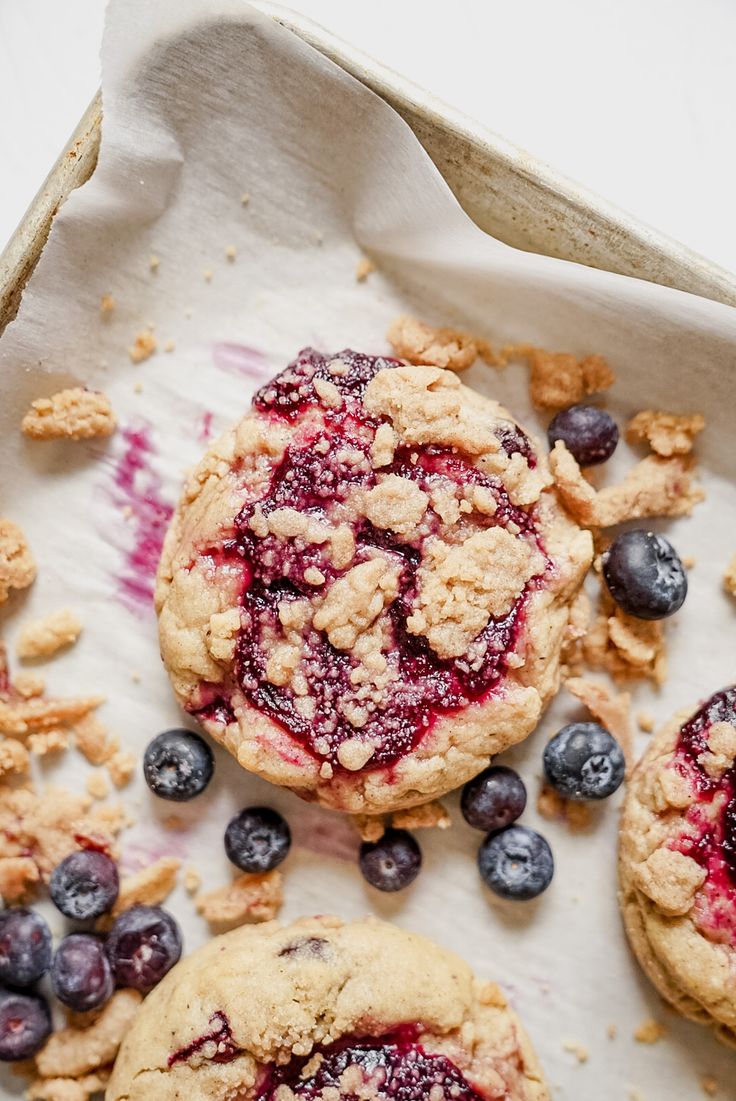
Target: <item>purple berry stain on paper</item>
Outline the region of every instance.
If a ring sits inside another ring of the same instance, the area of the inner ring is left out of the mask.
[[[218,342],[213,346],[212,353],[215,367],[226,373],[243,377],[262,382],[271,375],[271,371],[266,360],[264,353],[257,349],[249,346],[230,342]]]
[[[197,437],[200,442],[205,443],[209,441],[212,435],[213,413],[210,411],[204,410],[198,421],[197,432]]]

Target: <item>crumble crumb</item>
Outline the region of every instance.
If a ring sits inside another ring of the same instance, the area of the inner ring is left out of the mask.
[[[40,398],[33,402],[21,423],[21,430],[27,437],[38,440],[58,439],[62,438],[76,440],[110,436],[116,427],[116,420],[109,400],[102,392],[76,387],[57,392],[49,397]]]
[[[41,1078],[79,1078],[101,1067],[105,1067],[113,1061],[125,1035],[129,1030],[143,996],[133,989],[122,989],[117,991],[90,1025],[80,1028],[73,1025],[53,1033],[35,1057],[37,1068]]]
[[[604,358],[598,355],[592,355],[579,359],[568,353],[554,353],[525,344],[505,346],[501,352],[502,361],[524,360],[529,368],[529,391],[533,404],[538,408],[551,411],[566,408],[581,401],[586,397],[609,388],[616,378]]]
[[[160,259],[157,255],[153,254],[149,258],[149,268],[151,272],[158,272],[160,265]]]
[[[119,739],[114,735],[110,734],[106,727],[97,717],[90,714],[82,717],[74,723],[75,746],[91,764],[98,766],[106,763],[119,751]]]
[[[206,282],[211,282],[213,278],[213,273],[212,269],[204,269],[203,273],[203,277]]]
[[[369,275],[373,273],[376,269],[375,263],[370,259],[366,257],[363,257],[357,262],[355,275],[356,281],[361,283],[366,281]]]
[[[680,852],[664,848],[656,848],[647,858],[634,866],[633,881],[636,888],[656,905],[662,913],[673,917],[688,914],[693,906],[697,892],[703,885],[707,873],[694,860]],[[638,1042],[653,1043],[660,1037],[651,1029],[646,1029],[649,1022],[645,1022],[634,1035]]]
[[[21,775],[26,773],[30,766],[30,759],[28,751],[22,743],[13,738],[4,737],[0,741],[0,778],[11,775]]]
[[[685,568],[689,570],[695,567],[696,563],[696,558],[692,555],[684,555],[681,559],[682,564]]]
[[[655,726],[655,720],[653,715],[648,711],[640,710],[637,714],[636,719],[640,730],[645,733],[652,733]]]
[[[666,1035],[666,1029],[661,1023],[652,1018],[646,1018],[638,1027],[634,1032],[633,1035],[637,1043],[652,1045],[656,1043]]]
[[[149,330],[143,330],[135,336],[133,346],[128,349],[128,353],[131,360],[134,364],[138,364],[150,358],[157,351],[157,340],[153,333]]]
[[[33,672],[20,672],[14,677],[13,688],[18,695],[25,699],[37,698],[43,696],[45,691],[45,681],[43,677]]]
[[[7,519],[0,518],[0,603],[6,602],[11,589],[21,590],[28,587],[36,577],[36,566],[22,530],[13,522]]]
[[[583,1045],[574,1041],[567,1041],[562,1044],[564,1050],[574,1055],[578,1062],[578,1063],[583,1064],[587,1062],[589,1057],[588,1049]]]
[[[103,702],[104,698],[100,696],[60,698],[38,698],[24,699],[13,698],[7,693],[0,692],[0,734],[13,737],[23,737],[32,733],[47,731],[62,725],[74,725]]]
[[[449,814],[440,801],[434,801],[408,809],[395,812],[392,816],[392,827],[409,830],[434,827],[444,830],[450,828],[452,823]]]
[[[629,615],[615,605],[606,588],[602,584],[599,599],[599,608],[582,642],[583,655],[589,667],[608,671],[616,682],[644,678],[658,685],[664,682],[667,672],[667,661],[664,626],[662,621],[647,621]]]
[[[577,522],[586,527],[608,527],[630,520],[658,516],[679,516],[691,513],[693,505],[704,498],[704,492],[693,485],[691,476],[692,460],[678,455],[667,458],[657,455],[648,456],[633,467],[620,484],[597,490],[586,480],[579,465],[562,441],[557,441],[550,455],[550,465],[562,502]]]
[[[478,989],[478,1000],[482,1005],[491,1006],[502,1009],[508,1007],[508,1000],[503,991],[496,983],[490,982],[483,982]]]
[[[618,1026],[614,1023],[607,1025],[606,1034],[609,1040],[613,1040],[617,1038],[618,1032]]]
[[[0,895],[7,906],[25,899],[41,881],[41,874],[35,861],[30,857],[12,857],[0,858]]]
[[[68,609],[62,609],[42,619],[33,621],[22,628],[17,645],[18,657],[25,660],[51,657],[60,650],[76,642],[82,630],[82,624],[76,615]]]
[[[186,822],[181,816],[174,814],[169,814],[163,821],[164,828],[171,830],[183,830],[186,826]]]
[[[250,195],[246,192],[242,192],[240,199],[241,205],[247,206],[250,200]]]
[[[110,1073],[107,1069],[77,1078],[61,1077],[34,1080],[27,1089],[25,1095],[26,1101],[89,1101],[90,1097],[103,1091],[109,1079]]]
[[[731,595],[736,596],[736,554],[730,560],[724,574],[724,587]],[[2,594],[2,566],[1,549],[0,552],[0,598]],[[1,535],[0,537],[0,548],[1,546]]]
[[[126,786],[130,781],[135,770],[135,757],[131,752],[116,751],[107,762],[107,771],[115,787],[120,788]]]
[[[197,911],[213,926],[220,930],[234,928],[248,922],[259,922],[272,920],[280,910],[283,899],[283,878],[278,869],[269,872],[256,874],[244,873],[236,877],[231,884],[205,893],[198,894],[195,900]]]
[[[355,814],[350,816],[350,819],[363,841],[372,843],[378,841],[386,831],[385,818],[381,815]]]
[[[201,876],[197,869],[192,866],[188,866],[184,871],[183,881],[185,889],[189,895],[197,894],[201,886]]]
[[[168,339],[163,346],[163,351],[166,353],[172,353],[175,349],[175,341],[172,339]]]
[[[69,735],[67,731],[60,729],[54,729],[41,733],[37,733],[31,734],[28,738],[28,746],[31,753],[35,756],[44,756],[50,753],[58,752],[66,750],[69,744]]]
[[[235,260],[237,255],[237,250],[234,244],[228,244],[225,249],[225,255],[227,260],[231,262]]]
[[[121,881],[118,897],[109,914],[105,914],[97,921],[97,928],[108,929],[118,915],[136,905],[157,906],[164,902],[176,886],[178,872],[181,864],[179,859],[171,857],[164,857],[137,872],[125,877]]]
[[[706,1075],[701,1078],[700,1083],[701,1088],[704,1093],[709,1096],[714,1096],[717,1094],[719,1086],[717,1080],[711,1075]]]
[[[86,779],[85,786],[88,793],[92,798],[99,801],[104,799],[109,795],[110,789],[109,779],[106,773],[101,769],[95,769],[89,773]]]
[[[653,410],[643,410],[634,416],[629,422],[626,429],[626,438],[631,442],[647,442],[653,451],[662,456],[667,457],[689,453],[693,447],[695,436],[704,430],[705,420],[701,414],[679,415]]]
[[[101,296],[100,303],[100,313],[104,318],[108,318],[114,311],[116,307],[116,303],[114,297],[110,294],[105,294]]]
[[[630,711],[631,697],[629,693],[615,693],[606,684],[581,677],[568,678],[565,684],[566,689],[581,702],[591,713],[613,736],[621,746],[628,767],[632,766],[634,757],[633,750]]]
[[[143,393],[143,384],[139,381],[134,384],[133,389],[134,393],[139,394]]]
[[[646,1101],[645,1097],[642,1091],[637,1087],[630,1087],[628,1091],[628,1097],[629,1101]]]
[[[592,815],[590,807],[587,803],[567,799],[547,784],[542,784],[537,799],[537,811],[544,819],[564,822],[573,831],[581,831],[589,828],[592,822]]]
[[[401,315],[392,324],[387,334],[387,338],[395,355],[413,364],[441,367],[456,371],[463,371],[472,365],[479,356],[491,365],[498,365],[498,361],[489,343],[468,333],[448,327],[434,327],[408,315]]]

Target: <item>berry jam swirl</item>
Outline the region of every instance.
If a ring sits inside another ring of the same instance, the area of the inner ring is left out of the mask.
[[[347,766],[353,771],[389,767],[414,749],[440,716],[483,700],[499,688],[523,625],[527,603],[549,565],[537,535],[534,510],[513,505],[500,477],[480,471],[453,448],[425,445],[410,448],[394,442],[391,459],[376,468],[372,450],[377,430],[387,421],[369,415],[361,398],[377,372],[399,366],[398,361],[345,351],[331,358],[307,349],[282,373],[256,393],[252,406],[263,417],[295,426],[296,435],[271,473],[266,492],[247,503],[235,520],[233,536],[216,554],[243,564],[242,623],[235,654],[235,677],[248,703],[286,730],[305,750],[337,771],[344,768],[344,742],[369,746],[367,760]],[[460,657],[439,657],[423,634],[410,632],[407,625],[419,590],[418,577],[427,542],[445,530],[439,496],[462,503],[465,534],[499,528],[530,545],[541,558],[543,572],[531,577],[506,614],[490,618]],[[356,566],[376,560],[377,555],[387,562],[396,580],[396,591],[373,628],[383,633],[377,666],[380,688],[369,692],[349,648],[337,648],[326,631],[299,621],[300,610]],[[430,505],[412,532],[377,526],[350,504],[391,475]],[[343,561],[330,536],[294,540],[269,529],[269,518],[278,510],[291,510],[325,530],[346,533],[351,550]],[[298,624],[300,687],[269,674],[269,660],[288,620]],[[536,463],[529,440],[512,421],[499,420],[494,431],[505,456],[522,455],[531,469]],[[206,719],[228,719],[227,701],[216,695],[196,713]],[[481,513],[465,504],[469,493],[483,494],[493,505]]]
[[[685,814],[686,831],[672,843],[672,847],[696,861],[707,872],[707,878],[696,899],[693,915],[700,930],[711,939],[736,947],[736,762],[722,771],[705,768],[709,755],[709,734],[716,723],[736,724],[736,687],[730,687],[713,695],[681,729],[673,765],[688,782],[698,799]]]
[[[414,1038],[416,1029],[405,1029],[399,1036],[343,1040],[306,1059],[293,1060],[284,1067],[270,1067],[256,1095],[258,1101],[275,1101],[280,1087],[286,1086],[294,1097],[310,1101],[364,1101],[367,1097],[380,1101],[461,1101],[482,1101],[483,1096],[472,1087],[454,1064],[443,1055],[428,1053]],[[494,1096],[500,1098],[506,1096],[505,1092]],[[491,1101],[490,1095],[485,1094],[486,1101]]]

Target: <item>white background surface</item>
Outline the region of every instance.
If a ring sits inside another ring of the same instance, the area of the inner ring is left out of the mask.
[[[732,209],[736,162],[736,128],[733,121],[736,62],[736,2],[726,0],[460,0],[444,5],[414,0],[293,0],[293,6],[472,116],[643,219],[732,270],[736,269],[736,223]],[[98,85],[98,47],[105,13],[103,0],[0,0],[0,248],[12,231]]]

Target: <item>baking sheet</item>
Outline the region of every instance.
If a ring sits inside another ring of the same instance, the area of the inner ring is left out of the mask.
[[[637,689],[635,706],[648,707],[660,718],[733,680],[736,619],[719,577],[734,547],[732,412],[736,395],[736,316],[731,309],[662,288],[514,251],[487,237],[466,218],[404,122],[374,95],[283,29],[236,0],[112,1],[103,48],[104,133],[100,161],[92,180],[65,203],[16,320],[0,342],[3,394],[0,411],[2,512],[23,525],[40,566],[37,582],[5,606],[3,632],[10,643],[25,620],[67,604],[82,616],[86,631],[75,648],[46,667],[50,689],[60,693],[105,690],[104,719],[138,755],[157,731],[182,722],[159,662],[154,618],[148,601],[157,544],[186,467],[197,461],[206,440],[246,408],[253,389],[305,345],[387,352],[383,334],[397,312],[408,309],[439,323],[459,322],[496,341],[527,340],[555,349],[606,354],[619,377],[608,406],[620,418],[644,407],[704,411],[709,421],[700,448],[708,497],[692,518],[665,525],[682,553],[696,556],[688,601],[670,630],[671,675],[662,693]],[[532,804],[523,821],[542,829],[554,848],[558,872],[548,893],[531,905],[501,904],[482,888],[474,865],[479,835],[464,825],[452,798],[454,827],[420,834],[426,867],[414,887],[399,897],[383,897],[364,886],[355,863],[358,839],[343,817],[308,805],[245,774],[220,750],[216,778],[203,798],[175,808],[151,797],[140,779],[124,795],[137,821],[122,841],[128,868],[171,853],[198,867],[208,888],[230,878],[220,838],[229,815],[251,801],[272,803],[289,818],[297,844],[286,865],[286,917],[335,909],[347,918],[370,910],[461,951],[482,976],[499,980],[524,1018],[558,1097],[626,1098],[632,1089],[674,1101],[698,1096],[700,1076],[714,1074],[725,1098],[733,1095],[734,1058],[704,1031],[665,1011],[627,952],[615,904],[616,801],[601,809],[590,832],[572,836],[563,825],[537,821],[534,806],[544,739],[579,711],[563,692],[532,738],[504,759],[523,771]],[[106,390],[122,425],[112,440],[77,444],[28,442],[17,429],[29,401],[79,381]],[[544,427],[529,407],[523,368],[498,373],[478,364],[464,380],[505,402],[536,431]],[[208,934],[182,890],[169,903],[184,927],[188,950]],[[89,766],[72,752],[60,766],[43,765],[43,775],[81,790]],[[126,352],[146,325],[154,325],[160,351],[135,367]],[[651,1048],[634,1043],[632,1031],[648,1015],[665,1022],[669,1036]],[[363,284],[355,280],[356,263],[368,254],[379,269]],[[112,294],[117,307],[108,319],[99,313],[100,296]],[[590,1057],[581,1064],[564,1044],[584,1044]],[[633,461],[622,446],[608,477]],[[21,1087],[7,1075],[0,1088],[12,1096]],[[166,827],[173,810],[185,828]]]

